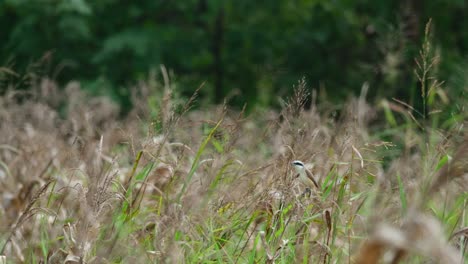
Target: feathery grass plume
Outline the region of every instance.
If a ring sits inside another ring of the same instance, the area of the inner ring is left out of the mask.
[[[298,117],[301,112],[303,111],[308,99],[310,94],[307,89],[306,85],[307,85],[305,78],[304,76],[298,83],[296,87],[294,87],[294,92],[293,94],[284,105],[284,111],[285,117],[291,117],[289,118]]]
[[[435,75],[435,72],[440,61],[440,56],[436,52],[433,47],[432,40],[432,28],[431,30],[432,22],[430,18],[425,27],[424,38],[421,49],[419,53],[419,57],[415,60],[417,67],[414,71],[421,85],[421,94],[423,106],[423,110],[422,115],[425,120],[428,115],[431,111],[427,108],[432,105],[433,98],[441,89],[443,82],[438,81]]]
[[[33,210],[33,206],[46,191],[51,183],[53,182],[51,180],[47,182],[33,195],[28,203],[12,226],[5,241],[0,250],[0,254],[3,255],[5,251],[6,247],[19,228],[23,225],[26,220],[34,215]]]
[[[467,215],[463,184],[463,162],[466,150],[452,152],[452,147],[465,148],[457,139],[464,132],[458,118],[451,120],[453,126],[434,127],[423,134],[408,114],[413,109],[395,100],[387,103],[387,112],[404,114],[404,123],[395,115],[390,127],[366,98],[368,85],[364,84],[359,98],[350,98],[344,105],[333,105],[317,101],[312,91],[312,106],[307,108],[309,94],[303,79],[280,111],[268,110],[247,114],[221,105],[192,108],[196,94],[182,103],[167,70],[162,69],[162,82],[154,72],[134,88],[135,109],[126,117],[117,117],[118,108],[101,99],[91,100],[81,91],[78,83],[69,83],[64,91],[51,80],[35,79],[35,91],[20,95],[15,92],[7,92],[0,101],[0,217],[11,221],[0,221],[0,242],[8,241],[2,256],[8,256],[9,263],[70,262],[102,263],[107,262],[145,263],[150,262],[181,263],[217,262],[250,263],[274,262],[297,263],[375,263],[385,258],[395,262],[417,263],[426,258],[441,262],[462,259]],[[302,160],[318,180],[319,189],[308,197],[290,164],[295,159]],[[51,181],[50,185],[23,217],[22,214],[41,187]],[[432,175],[430,194],[423,202],[419,201],[422,183],[427,183]],[[451,180],[461,183],[450,185],[450,192],[443,192]],[[21,224],[12,233],[12,228],[21,217]],[[429,122],[417,121],[424,127]],[[59,111],[57,104],[66,106]]]
[[[466,166],[465,157],[467,152],[466,137],[463,131],[451,132],[445,131],[451,138],[438,134],[437,119],[431,120],[432,116],[429,107],[433,107],[433,97],[436,89],[441,89],[441,82],[435,80],[434,73],[439,59],[433,50],[429,39],[430,31],[430,21],[426,26],[424,43],[419,57],[416,61],[418,67],[415,71],[422,87],[421,93],[423,100],[423,112],[420,113],[410,105],[397,99],[392,99],[400,105],[384,101],[383,105],[386,116],[395,132],[394,137],[398,135],[398,124],[391,111],[403,113],[407,126],[404,130],[402,143],[404,147],[401,158],[392,162],[386,174],[396,176],[396,180],[389,183],[398,186],[385,195],[380,195],[379,203],[374,203],[374,210],[396,201],[398,196],[401,204],[401,212],[397,214],[394,206],[381,211],[385,218],[369,218],[370,226],[370,233],[353,258],[354,263],[378,263],[384,259],[391,263],[410,262],[426,258],[434,260],[440,263],[457,263],[465,257],[463,251],[459,251],[448,243],[444,229],[449,225],[453,228],[459,224],[451,225],[438,215],[438,210],[443,210],[442,215],[448,214],[450,218],[466,219],[466,212],[463,208],[463,202],[458,202],[456,206],[461,206],[456,213],[445,208],[451,199],[458,196],[463,197],[463,187],[454,186],[453,190],[445,194],[445,202],[440,201],[440,197],[437,193],[446,183],[466,176]],[[461,133],[464,138],[462,144],[456,148],[454,158],[449,161],[448,155],[450,147]],[[428,206],[441,220],[427,213],[422,213]],[[461,219],[461,227],[467,224]],[[427,126],[432,121],[432,128]],[[431,186],[426,188],[429,181]]]

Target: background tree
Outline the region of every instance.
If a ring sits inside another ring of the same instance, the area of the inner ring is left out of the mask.
[[[55,0],[7,0],[0,2],[0,39],[0,55],[4,66],[18,73],[33,72],[39,75],[46,75],[63,82],[78,78],[87,90],[112,96],[128,107],[129,84],[146,76],[149,70],[163,64],[175,74],[180,92],[189,94],[203,82],[207,82],[201,95],[217,103],[227,96],[232,105],[267,106],[278,104],[277,97],[289,94],[291,87],[304,75],[310,86],[316,89],[321,87],[330,99],[338,102],[349,94],[359,92],[363,82],[370,82],[370,96],[394,96],[417,104],[419,94],[417,80],[408,70],[414,68],[414,59],[421,44],[425,22],[432,18],[435,31],[433,43],[443,59],[437,71],[453,95],[459,96],[465,89],[468,41],[468,7],[466,1],[433,1],[426,3],[417,0],[377,2],[361,1],[257,1],[237,0],[137,1],[102,0],[98,1],[76,0],[59,1]],[[4,82],[18,83],[16,77],[2,75]],[[30,67],[41,58],[47,62],[45,67]],[[2,85],[0,89],[5,90],[8,85]]]

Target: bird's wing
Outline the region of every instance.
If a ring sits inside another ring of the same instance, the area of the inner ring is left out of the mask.
[[[315,187],[319,188],[319,186],[317,182],[314,178],[312,174],[309,170],[306,169],[305,172],[306,170],[306,174],[308,178],[312,181],[315,186]]]

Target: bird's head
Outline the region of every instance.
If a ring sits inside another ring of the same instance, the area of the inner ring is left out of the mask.
[[[298,160],[296,160],[291,163],[297,172],[301,172],[305,170],[305,167],[303,162]]]

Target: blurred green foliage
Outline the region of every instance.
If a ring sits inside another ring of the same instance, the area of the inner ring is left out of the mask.
[[[432,17],[435,26],[433,42],[443,59],[437,70],[438,79],[445,80],[450,94],[455,97],[466,91],[467,80],[468,20],[468,3],[463,0],[446,1],[438,0],[424,2],[419,0],[399,1],[302,0],[266,1],[230,0],[188,0],[180,1],[158,0],[127,1],[107,0],[5,0],[0,3],[0,55],[3,65],[17,72],[31,71],[31,65],[42,59],[47,61],[47,67],[41,67],[41,73],[63,82],[78,78],[90,89],[97,93],[104,91],[120,99],[123,105],[128,105],[129,84],[145,77],[149,71],[163,64],[174,73],[182,94],[190,94],[204,81],[203,96],[214,102],[219,102],[228,97],[233,105],[255,105],[270,106],[278,103],[277,96],[286,96],[299,78],[305,76],[310,86],[326,93],[329,99],[338,101],[351,93],[358,93],[364,81],[370,83],[370,96],[393,96],[416,104],[420,97],[417,80],[413,73],[414,61],[422,41],[425,23]]]

